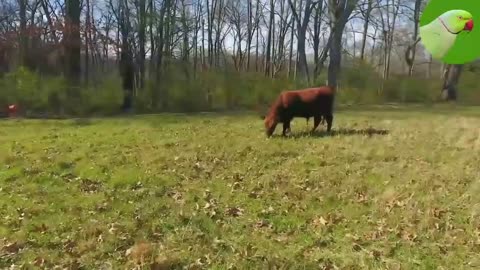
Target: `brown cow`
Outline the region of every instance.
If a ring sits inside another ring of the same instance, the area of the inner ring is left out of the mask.
[[[301,90],[285,91],[281,92],[278,97],[272,105],[264,121],[267,137],[269,137],[273,134],[278,123],[283,123],[283,130],[282,135],[285,136],[288,129],[290,132],[290,123],[294,117],[302,117],[307,119],[307,124],[310,117],[314,117],[314,126],[311,132],[314,132],[320,123],[323,117],[327,123],[327,131],[330,132],[332,127],[333,117],[334,89],[324,85],[323,87],[311,88]]]

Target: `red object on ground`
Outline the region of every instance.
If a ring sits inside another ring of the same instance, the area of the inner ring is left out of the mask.
[[[11,117],[15,117],[17,113],[17,106],[14,104],[12,104],[8,106],[8,116]]]

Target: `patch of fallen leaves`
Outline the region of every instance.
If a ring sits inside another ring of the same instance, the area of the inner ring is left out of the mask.
[[[101,189],[102,185],[102,183],[98,181],[90,179],[81,179],[80,185],[79,186],[80,190],[86,193],[93,193],[97,192]]]
[[[315,227],[328,227],[336,225],[340,223],[345,220],[345,218],[342,213],[330,212],[324,217],[325,216],[319,216],[313,219],[312,218],[311,224]]]
[[[39,233],[44,234],[48,231],[48,227],[43,223],[40,225],[35,225],[32,230],[34,232],[35,232]]]
[[[218,210],[217,201],[213,198],[206,202],[203,208],[204,213],[211,218],[214,218],[218,216]]]
[[[152,257],[153,251],[154,248],[152,244],[147,242],[139,242],[134,245],[128,249],[126,250],[125,255],[129,260],[135,264],[140,265],[145,265],[145,263],[149,263]]]
[[[46,264],[46,259],[42,257],[38,256],[33,260],[32,264],[37,267],[44,268]]]
[[[408,198],[402,199],[396,197],[392,198],[386,202],[385,211],[386,213],[390,213],[394,208],[403,208],[408,205],[409,201],[410,202],[414,195],[414,193],[412,193]]]
[[[271,229],[273,227],[271,223],[268,220],[262,219],[255,222],[254,227],[254,228],[259,229],[263,228],[267,228]]]
[[[24,245],[23,243],[15,242],[8,242],[4,244],[3,245],[1,249],[4,253],[9,254],[16,254],[21,251],[24,247]]]
[[[243,208],[235,207],[230,207],[225,210],[226,215],[234,217],[238,217],[243,215],[244,214],[244,210]]]

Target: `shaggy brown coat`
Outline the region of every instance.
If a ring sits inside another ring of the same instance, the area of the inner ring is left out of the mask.
[[[269,137],[273,134],[278,123],[283,123],[283,130],[282,135],[285,136],[288,129],[290,132],[290,123],[294,117],[302,117],[307,119],[307,123],[310,117],[314,117],[314,126],[311,132],[314,132],[320,123],[323,117],[327,123],[327,131],[330,132],[332,126],[333,118],[334,89],[324,85],[323,87],[311,88],[301,90],[285,91],[281,92],[278,97],[271,106],[269,111],[264,121],[267,137]]]

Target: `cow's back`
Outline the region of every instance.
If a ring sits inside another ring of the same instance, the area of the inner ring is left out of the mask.
[[[328,114],[332,112],[333,99],[334,95],[332,90],[328,87],[321,87],[317,88],[311,88],[307,89],[290,91],[286,91],[282,93],[283,107],[285,116],[296,117],[311,117],[315,115],[322,114]]]

